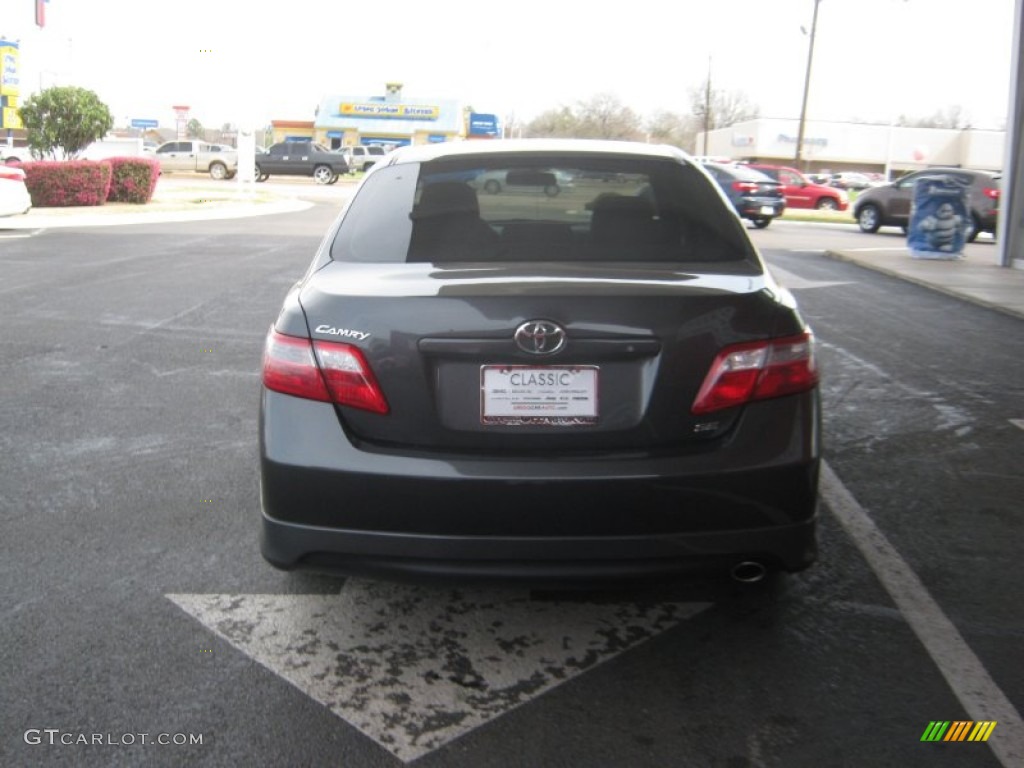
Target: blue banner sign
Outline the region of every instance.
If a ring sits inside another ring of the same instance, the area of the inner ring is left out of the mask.
[[[499,136],[498,120],[496,115],[492,114],[471,113],[469,117],[469,134],[473,136]]]
[[[148,129],[151,128],[157,128],[159,124],[158,120],[152,119],[131,119],[131,127],[136,128]]]

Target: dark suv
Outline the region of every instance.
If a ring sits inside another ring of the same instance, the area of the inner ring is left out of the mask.
[[[915,184],[920,178],[940,175],[951,175],[960,179],[968,188],[967,204],[971,215],[965,240],[972,243],[980,232],[996,233],[998,202],[1000,194],[1000,175],[992,172],[954,168],[931,168],[912,173],[890,184],[865,190],[857,198],[853,207],[853,214],[862,232],[875,233],[883,226],[898,226],[906,230],[909,222]]]

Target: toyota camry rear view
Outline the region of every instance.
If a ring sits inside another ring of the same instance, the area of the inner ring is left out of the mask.
[[[466,142],[398,149],[373,168],[328,233],[304,277],[291,289],[266,339],[260,420],[263,557],[276,566],[388,577],[591,581],[719,570],[754,579],[767,570],[801,570],[814,561],[821,413],[813,338],[788,292],[776,286],[734,210],[704,169],[674,148],[619,142],[522,140]],[[504,178],[499,191],[486,191],[478,178]]]

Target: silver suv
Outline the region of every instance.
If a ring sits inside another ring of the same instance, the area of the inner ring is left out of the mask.
[[[366,171],[386,154],[383,147],[375,145],[355,146],[343,147],[340,151],[344,155],[349,167],[351,174],[358,170],[362,171]]]

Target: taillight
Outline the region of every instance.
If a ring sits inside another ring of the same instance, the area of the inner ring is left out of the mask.
[[[994,200],[998,200],[1000,196],[1000,188],[984,188],[983,191],[984,195]]]
[[[799,336],[733,345],[720,351],[713,362],[691,408],[693,414],[702,414],[751,402],[807,391],[817,385],[819,378],[814,353],[812,335],[808,332]]]
[[[389,407],[367,362],[359,349],[349,344],[286,336],[271,329],[266,340],[263,363],[263,383],[268,389],[298,397],[349,406],[381,414],[388,413]]]
[[[739,192],[744,193],[756,192],[758,188],[757,182],[735,181],[732,184],[733,189]]]

